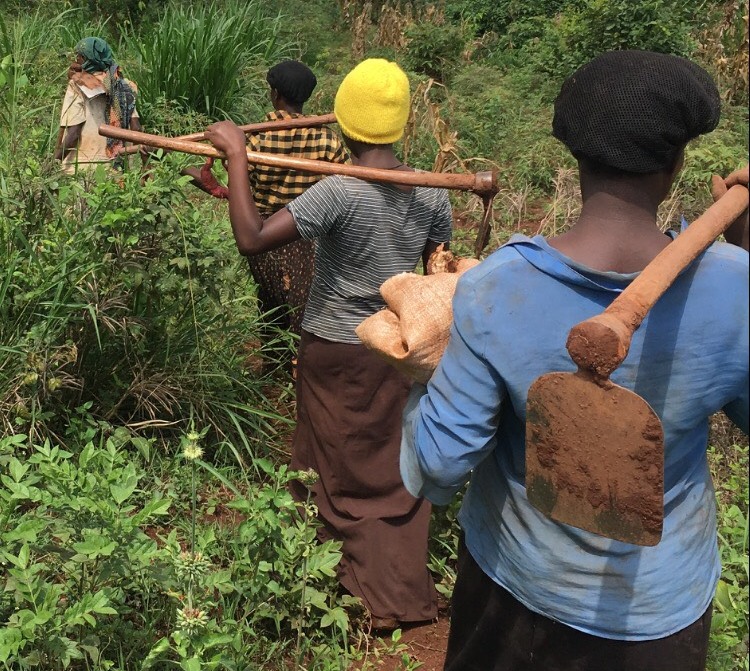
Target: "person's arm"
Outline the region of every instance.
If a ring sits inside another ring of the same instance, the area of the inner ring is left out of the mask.
[[[283,208],[264,221],[256,208],[249,185],[245,134],[230,120],[211,125],[205,132],[206,139],[227,156],[227,163],[229,198],[229,213],[232,229],[239,252],[244,255],[253,255],[278,248],[300,238],[293,216],[287,208]]]
[[[492,328],[472,283],[460,279],[453,302],[454,321],[448,346],[436,371],[429,382],[426,394],[416,403],[417,387],[412,396],[404,418],[401,460],[401,475],[407,489],[413,496],[424,496],[436,504],[445,504],[466,482],[471,472],[495,448],[500,406],[506,394],[506,387],[485,357],[483,351],[487,335]]]
[[[200,169],[196,167],[188,167],[183,169],[182,169],[180,174],[192,177],[192,185],[198,188],[209,195],[213,195],[212,188],[208,186],[203,182]]]
[[[724,233],[724,237],[727,242],[738,246],[747,251],[750,251],[750,219],[748,215],[748,208],[742,213]],[[712,179],[712,195],[715,201],[725,194],[729,188],[737,184],[743,185],[747,187],[750,180],[750,167],[746,166],[731,173],[725,180],[715,175]]]
[[[55,150],[54,158],[58,160],[62,160],[69,150],[76,148],[80,139],[84,123],[80,123],[75,125],[66,127],[62,141]]]
[[[449,242],[440,243],[430,240],[428,240],[422,255],[422,262],[425,275],[427,273],[429,257],[436,251],[440,244],[444,244],[443,249],[448,252],[449,246]]]
[[[83,96],[78,88],[73,82],[69,82],[62,105],[59,127],[63,129],[61,141],[57,144],[54,154],[55,159],[62,160],[67,152],[77,147],[86,118],[85,107]]]
[[[448,197],[447,192],[443,192],[443,196],[439,203],[431,228],[425,248],[422,254],[422,261],[425,274],[427,274],[428,262],[430,257],[437,249],[440,244],[443,244],[444,251],[448,251],[450,247],[450,242],[452,235],[452,208]]]

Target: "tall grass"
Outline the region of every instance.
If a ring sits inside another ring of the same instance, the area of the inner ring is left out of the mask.
[[[279,39],[280,16],[269,16],[259,0],[229,0],[221,4],[171,4],[162,12],[158,21],[144,30],[134,41],[138,54],[139,63],[134,73],[143,100],[155,101],[160,98],[181,103],[185,108],[215,119],[227,117],[237,120],[254,108],[260,109],[258,76],[269,64],[292,55],[291,47]]]

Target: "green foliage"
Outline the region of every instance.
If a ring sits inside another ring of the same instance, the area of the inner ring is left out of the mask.
[[[437,591],[447,600],[451,599],[456,579],[456,568],[459,539],[461,532],[457,517],[463,500],[463,494],[459,493],[447,506],[434,509],[432,517],[431,526],[428,566],[434,577]]]
[[[162,622],[164,599],[159,597],[154,561],[161,555],[157,545],[142,530],[167,513],[172,501],[158,493],[145,494],[137,488],[144,475],[139,460],[123,448],[130,439],[127,431],[96,428],[86,421],[84,409],[79,418],[73,417],[70,426],[80,430],[70,452],[48,442],[24,447],[27,437],[21,434],[0,440],[0,536],[2,543],[0,563],[5,569],[0,614],[0,660],[6,667],[22,670],[31,668],[66,669],[73,660],[86,660],[96,668],[110,668],[112,664],[102,662],[106,651],[132,645],[149,636],[148,629]],[[150,614],[145,632],[129,618],[136,608]],[[117,627],[112,627],[115,615],[121,616]]]
[[[215,119],[226,117],[238,120],[250,111],[258,112],[258,103],[254,107],[245,99],[253,95],[261,99],[267,98],[261,83],[265,69],[274,62],[291,55],[289,46],[279,40],[280,18],[268,16],[261,1],[229,0],[223,3],[190,4],[172,3],[138,36],[132,36],[140,61],[134,73],[142,98],[155,102],[158,98],[179,102],[182,107]]]
[[[709,664],[710,671],[732,671],[750,668],[748,660],[748,639],[750,634],[747,609],[750,598],[750,566],[748,558],[748,536],[750,529],[750,511],[748,504],[750,489],[747,478],[748,458],[748,447],[731,446],[726,455],[714,452],[710,455],[717,466],[728,470],[728,474],[718,483],[717,489],[719,544],[722,572],[715,596]],[[722,458],[730,461],[719,465]]]
[[[689,20],[697,8],[680,0],[644,0],[634,3],[629,0],[585,0],[579,8],[568,8],[553,22],[549,22],[540,42],[529,47],[529,55],[533,55],[535,62],[547,72],[559,78],[569,75],[578,67],[602,52],[623,49],[641,49],[689,57],[696,45],[691,35],[691,25]]]
[[[148,442],[123,429],[93,420],[84,407],[70,417],[70,450],[49,443],[30,444],[24,434],[0,439],[0,566],[4,566],[0,605],[0,666],[21,671],[39,667],[56,671],[63,668],[128,669],[162,668],[170,659],[183,669],[238,668],[265,668],[274,650],[284,649],[300,658],[316,646],[340,646],[344,655],[349,609],[357,600],[336,597],[335,569],[341,555],[338,542],[317,543],[314,511],[308,502],[300,509],[286,489],[295,473],[260,460],[255,465],[268,478],[264,484],[249,484],[243,493],[234,487],[235,500],[229,505],[243,518],[239,528],[218,535],[213,527],[200,524],[192,537],[195,547],[184,551],[185,540],[173,525],[173,517],[197,501],[178,501],[160,489],[145,464],[152,458]],[[192,459],[187,468],[201,463],[209,475],[225,478],[209,465]],[[287,643],[272,642],[284,633]]]
[[[457,66],[465,41],[462,28],[451,24],[438,25],[430,23],[416,23],[409,26],[406,30],[407,43],[406,50],[407,63],[413,71],[425,74],[440,81],[445,81],[453,69]]]
[[[171,135],[196,131],[226,112],[245,121],[259,115],[267,100],[265,68],[290,53],[300,31],[320,80],[309,111],[330,112],[336,87],[351,66],[350,32],[338,24],[336,3],[291,1],[283,7],[289,18],[266,15],[258,2],[152,3],[141,9],[134,0],[37,0],[31,13],[17,1],[0,22],[0,357],[0,669],[93,669],[344,669],[357,654],[348,637],[356,635],[360,606],[338,595],[335,572],[341,553],[337,543],[318,543],[312,502],[294,503],[287,488],[294,473],[257,456],[288,455],[279,434],[293,405],[293,391],[251,372],[245,362],[260,321],[244,263],[236,254],[223,204],[193,192],[178,175],[185,158],[164,156],[149,173],[100,171],[64,177],[50,158],[70,50],[83,35],[100,34],[110,40],[127,75],[140,85],[139,108],[148,129]],[[449,0],[445,8],[463,20],[437,26],[416,23],[407,49],[370,45],[367,53],[394,57],[415,71],[411,90],[422,87],[408,144],[408,163],[429,170],[440,150],[451,169],[499,169],[501,192],[496,200],[496,241],[503,241],[521,224],[538,223],[554,197],[556,176],[574,164],[566,149],[550,136],[551,104],[563,75],[597,49],[624,46],[692,49],[684,31],[707,22],[698,9],[675,0],[638,3],[562,0],[533,5],[512,0]],[[716,461],[723,573],[716,597],[709,668],[713,671],[747,670],[747,447],[740,447]],[[706,207],[710,173],[729,173],[747,156],[747,109],[727,106],[719,129],[690,145],[678,184],[679,206],[689,217]],[[457,501],[435,512],[428,564],[444,597],[453,589],[458,536]],[[744,47],[741,14],[728,15],[705,58],[718,64]],[[474,197],[456,197],[458,249],[478,211]],[[418,665],[396,633],[383,654],[400,656],[405,669]],[[467,27],[485,35],[467,50]],[[427,87],[424,75],[437,76],[449,85]],[[383,9],[380,0],[372,4],[373,18]]]
[[[551,107],[546,104],[547,90],[538,77],[525,70],[507,74],[495,68],[480,64],[463,67],[454,79],[451,86],[450,125],[459,129],[459,140],[464,156],[485,157],[498,166],[502,174],[502,182],[506,188],[519,189],[528,184],[548,191],[552,186],[557,168],[570,162],[569,151],[551,135]]]
[[[538,17],[551,17],[567,6],[579,4],[580,0],[547,0],[542,3],[532,3],[521,0],[447,0],[445,4],[446,13],[453,18],[459,18],[470,23],[478,34],[489,32],[502,34],[517,24]]]
[[[259,438],[269,430],[260,383],[242,364],[246,342],[256,332],[257,322],[246,297],[237,291],[247,276],[227,233],[228,225],[206,226],[205,215],[185,200],[183,189],[188,178],[175,178],[179,167],[171,159],[158,163],[144,184],[136,171],[109,179],[103,167],[79,181],[44,175],[44,167],[29,157],[20,164],[9,163],[9,176],[19,175],[16,180],[0,185],[3,214],[0,218],[0,347],[13,355],[0,363],[0,401],[6,430],[43,431],[62,409],[91,400],[96,414],[109,420],[168,424],[192,415],[221,435],[233,435],[249,444],[245,434]]]

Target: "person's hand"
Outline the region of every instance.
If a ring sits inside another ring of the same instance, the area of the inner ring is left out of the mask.
[[[223,121],[210,125],[205,132],[205,138],[217,149],[224,152],[228,157],[233,154],[245,154],[246,141],[244,132],[235,124],[230,121]]]
[[[76,74],[82,72],[82,66],[76,62],[72,62],[69,66],[67,73],[67,78],[70,79]]]
[[[747,188],[750,181],[750,164],[744,167],[734,171],[729,176],[724,179],[717,175],[712,176],[712,185],[711,190],[714,201],[718,200],[733,186],[739,184],[743,185]],[[747,250],[750,245],[750,222],[748,214],[748,209],[745,210],[730,226],[725,232],[724,236],[727,241],[740,247]]]
[[[712,176],[712,196],[715,202],[726,193],[728,189],[737,184],[743,185],[747,187],[750,180],[750,164],[744,167],[734,171],[725,179],[717,175]]]

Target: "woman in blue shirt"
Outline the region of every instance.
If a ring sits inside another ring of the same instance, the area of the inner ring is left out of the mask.
[[[450,343],[421,401],[413,391],[406,413],[400,470],[409,491],[443,505],[470,480],[459,518],[464,535],[453,605],[446,670],[701,671],[705,666],[712,598],[720,572],[716,538],[714,495],[706,455],[709,416],[722,409],[746,432],[748,428],[748,253],[736,246],[717,242],[674,282],[634,335],[629,355],[611,379],[647,400],[662,420],[665,438],[664,533],[656,547],[640,547],[601,537],[548,519],[528,502],[525,487],[525,406],[529,385],[543,373],[575,369],[564,347],[570,327],[602,311],[672,239],[658,229],[656,215],[682,165],[686,142],[715,128],[719,118],[719,95],[707,72],[685,59],[650,52],[622,51],[600,55],[567,79],[556,101],[553,132],[578,159],[583,206],[578,222],[566,233],[550,239],[517,236],[458,281]],[[728,239],[741,239],[748,223],[746,215],[726,234]]]

